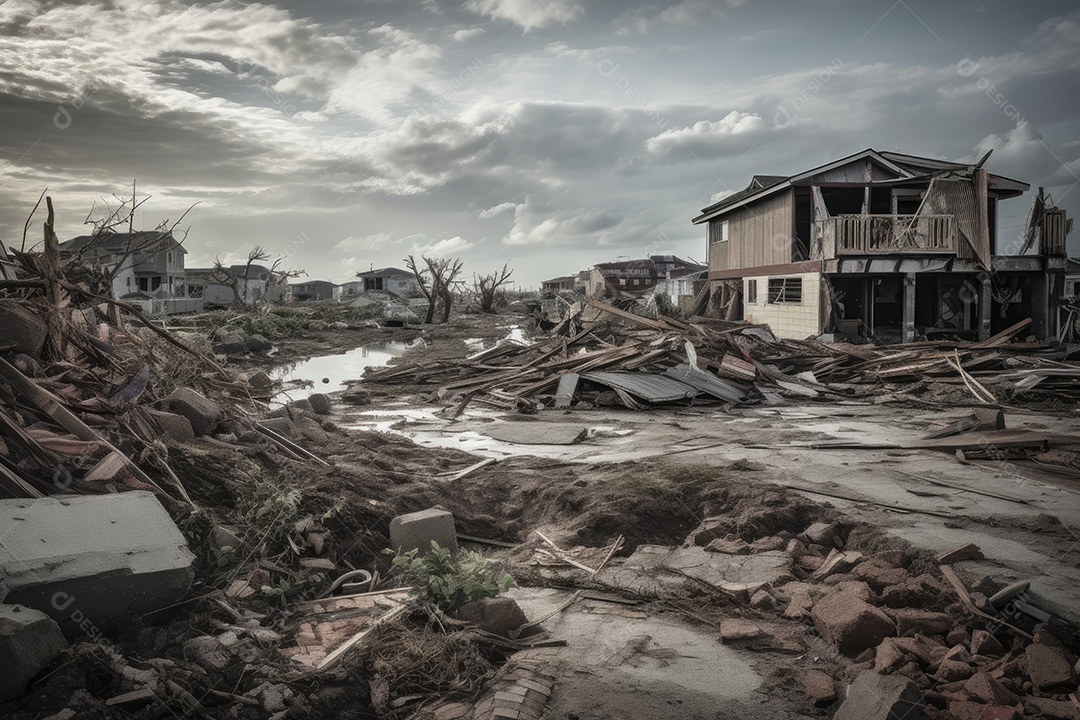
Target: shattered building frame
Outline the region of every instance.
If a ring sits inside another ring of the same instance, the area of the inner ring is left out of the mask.
[[[1056,336],[1060,322],[1057,302],[1065,290],[1066,237],[1073,224],[1040,188],[1032,202],[1024,230],[1013,239],[998,234],[1000,202],[1021,196],[1030,184],[987,172],[983,163],[965,164],[869,149],[793,176],[755,175],[748,187],[702,210],[691,222],[706,226],[714,314],[768,324],[781,337],[800,339],[829,332],[893,342],[940,337],[981,340],[1030,317],[1032,334],[1041,339]]]

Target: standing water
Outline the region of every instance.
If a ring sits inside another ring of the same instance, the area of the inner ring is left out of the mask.
[[[273,379],[282,381],[285,388],[273,397],[270,404],[275,405],[305,398],[315,393],[328,393],[344,390],[349,383],[360,379],[367,367],[383,367],[392,359],[419,345],[423,340],[419,338],[408,342],[396,341],[368,344],[343,353],[317,356],[292,364],[280,366],[269,372]]]

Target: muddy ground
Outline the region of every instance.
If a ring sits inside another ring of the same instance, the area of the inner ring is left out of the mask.
[[[276,447],[253,443],[208,438],[169,447],[169,462],[204,513],[192,515],[171,507],[200,557],[199,581],[167,622],[132,628],[113,643],[82,643],[19,701],[0,706],[0,716],[38,720],[68,709],[81,717],[375,718],[427,718],[443,701],[470,706],[505,674],[506,648],[447,649],[445,640],[424,635],[422,616],[385,630],[376,638],[403,652],[359,650],[328,674],[302,675],[267,642],[256,658],[234,656],[217,668],[194,656],[191,641],[252,617],[274,632],[287,633],[295,605],[325,586],[327,578],[302,572],[284,540],[296,521],[320,535],[318,553],[341,571],[363,567],[389,575],[388,526],[393,516],[438,505],[454,512],[458,532],[510,545],[467,544],[500,562],[518,583],[512,593],[532,619],[557,611],[543,624],[550,636],[568,643],[543,655],[552,689],[543,718],[602,720],[620,718],[798,718],[831,716],[837,703],[815,707],[795,682],[798,671],[818,667],[841,681],[866,658],[835,653],[805,620],[784,619],[777,606],[752,606],[745,595],[686,580],[660,589],[639,576],[628,584],[619,569],[648,546],[679,546],[709,517],[731,530],[726,540],[777,551],[815,522],[836,523],[835,544],[870,555],[901,550],[904,574],[921,579],[934,571],[933,553],[969,542],[979,544],[986,557],[956,566],[966,580],[987,589],[1025,578],[1046,608],[1076,622],[1080,568],[1076,530],[1080,522],[1080,486],[1074,478],[1026,463],[960,463],[949,455],[927,451],[824,449],[821,442],[841,438],[896,442],[922,435],[952,408],[796,403],[775,407],[544,411],[527,415],[474,407],[452,420],[414,388],[373,386],[370,405],[334,402],[332,416],[298,422],[295,440],[329,464],[285,458]],[[274,358],[242,360],[263,367],[377,343],[424,339],[404,357],[409,363],[463,355],[503,338],[523,317],[462,314],[451,325],[416,328],[321,328],[278,343]],[[261,539],[282,535],[275,551],[239,560],[217,557],[207,541],[213,525],[240,525],[269,499],[283,502],[283,522],[254,524]],[[537,530],[562,547],[603,548],[624,537],[607,570],[593,577],[577,568],[539,564]],[[197,709],[178,696],[116,709],[104,700],[131,689],[131,668],[169,675],[200,701]],[[538,434],[555,425],[582,428],[583,441],[568,445],[524,445],[493,440],[484,432],[508,424],[530,425]],[[925,580],[921,595],[893,598],[894,604],[947,613],[961,626],[968,620],[948,587]],[[1080,414],[1071,407],[1042,413],[1029,408],[1009,414],[1009,425],[1080,433]],[[276,716],[262,705],[230,700],[265,681],[289,688],[291,696]],[[740,643],[720,643],[720,626],[730,619],[750,619],[766,631]],[[438,652],[461,666],[416,678],[415,668]],[[265,591],[243,601],[226,598],[222,591],[237,578]],[[498,460],[459,479],[446,479],[484,457]],[[387,684],[397,706],[377,702],[374,681]],[[942,700],[935,717],[950,717]]]

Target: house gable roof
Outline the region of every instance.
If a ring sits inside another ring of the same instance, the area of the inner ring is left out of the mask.
[[[368,271],[355,273],[357,278],[369,278],[395,276],[403,276],[414,277],[414,273],[410,271],[394,267],[387,267]]]
[[[921,178],[948,170],[970,172],[975,166],[889,151],[879,152],[871,148],[861,151],[792,176],[755,175],[747,187],[703,209],[700,215],[692,219],[692,224],[700,224],[732,210],[795,185],[804,184],[816,176],[861,160],[869,160],[895,174],[897,180]],[[990,188],[1012,197],[1030,189],[1028,184],[1002,176],[988,174],[988,184]]]
[[[109,252],[125,252],[129,247],[138,248],[141,244],[147,246],[144,250],[151,249],[160,242],[161,246],[158,251],[174,246],[186,254],[187,250],[179,243],[175,239],[170,232],[148,231],[138,231],[131,233],[106,233],[97,236],[93,235],[78,236],[58,244],[58,250],[62,253],[77,253],[93,241],[97,242],[102,250]]]

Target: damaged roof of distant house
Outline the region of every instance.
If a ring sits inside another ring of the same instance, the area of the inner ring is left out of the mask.
[[[414,276],[413,272],[394,267],[388,267],[356,273],[356,277],[360,278],[392,276],[394,275],[403,276]]]
[[[693,218],[692,223],[699,224],[736,207],[807,180],[820,173],[863,159],[870,159],[895,173],[903,180],[926,179],[933,175],[947,171],[968,172],[974,169],[976,165],[953,162],[889,151],[877,151],[870,148],[791,176],[771,175],[754,175],[748,186],[744,189],[734,193],[703,209],[698,217]],[[988,173],[988,180],[991,188],[1008,192],[1013,196],[1021,194],[1031,187],[1028,183]]]
[[[58,248],[61,252],[77,252],[81,250],[93,241],[99,243],[102,249],[117,250],[125,250],[130,247],[134,248],[159,242],[165,243],[169,242],[176,243],[181,252],[188,252],[182,245],[176,241],[171,232],[149,231],[138,231],[131,233],[104,233],[100,235],[91,235],[79,236],[63,242],[59,243]]]
[[[627,269],[650,268],[655,268],[655,263],[650,259],[645,260],[632,260],[608,263],[597,263],[594,267],[600,270],[616,270]]]

